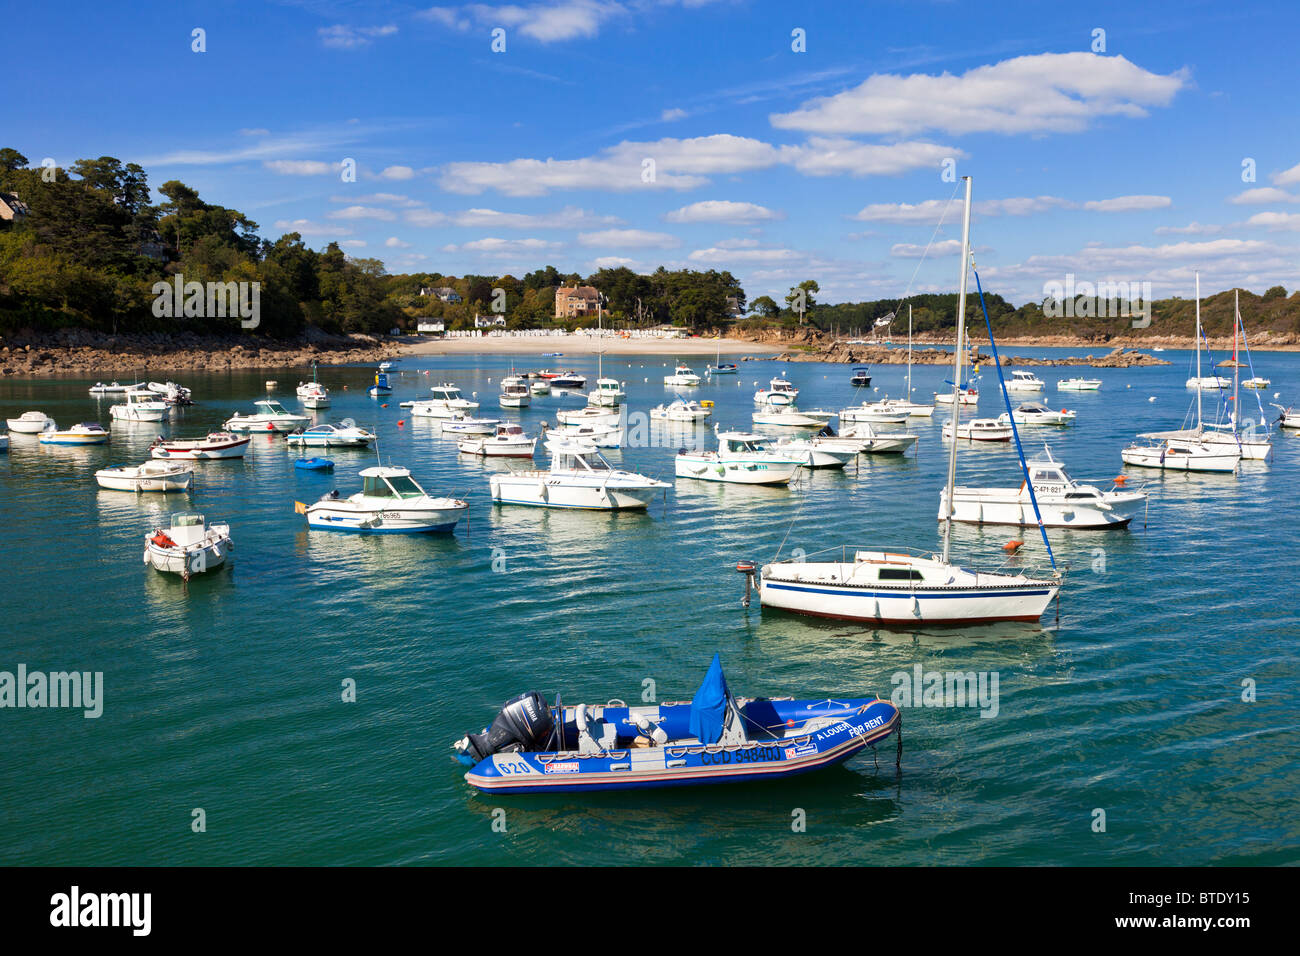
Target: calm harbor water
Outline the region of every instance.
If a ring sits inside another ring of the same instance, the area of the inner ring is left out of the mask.
[[[1123,864],[1294,863],[1300,860],[1300,698],[1294,493],[1300,479],[1300,438],[1279,433],[1272,462],[1244,462],[1239,476],[1132,475],[1152,492],[1148,518],[1125,531],[1052,533],[1058,561],[1071,567],[1057,623],[914,632],[888,631],[743,609],[735,561],[849,545],[938,548],[937,506],[946,466],[940,413],[909,425],[922,436],[914,455],[863,459],[844,473],[819,472],[792,490],[680,482],[644,514],[602,514],[493,507],[486,491],[492,469],[398,407],[444,379],[456,382],[493,414],[508,355],[405,359],[386,409],[365,394],[371,368],[322,369],[335,404],[317,417],[377,425],[382,458],[409,467],[429,491],[468,497],[471,517],[452,537],[370,537],[310,532],[292,506],[336,488],[351,494],[375,453],[332,450],[334,475],[297,472],[283,440],[257,435],[243,461],[200,463],[188,496],[136,496],[96,489],[96,468],[143,461],[159,426],[114,424],[107,448],[52,448],[17,435],[0,461],[0,669],[103,671],[104,715],[94,720],[70,710],[0,709],[0,864]],[[974,708],[906,708],[901,775],[890,751],[786,783],[542,798],[477,795],[449,756],[451,741],[490,722],[504,699],[533,688],[568,701],[640,700],[649,679],[659,700],[689,700],[716,650],[737,693],[817,697],[891,693],[893,676],[913,670],[997,672],[1000,692],[996,717]],[[1184,388],[1188,354],[1166,351],[1171,367],[1098,371],[1100,393],[1057,393],[1055,380],[1093,369],[1042,368],[1048,405],[1079,410],[1071,429],[1024,429],[1030,451],[1045,438],[1075,476],[1106,482],[1122,470],[1118,451],[1139,430],[1179,427],[1194,396]],[[167,512],[193,509],[232,524],[233,565],[186,584],[142,566],[142,538]],[[693,392],[716,403],[714,422],[748,427],[753,387],[783,369],[800,389],[803,409],[856,403],[846,366],[761,361]],[[265,395],[268,376],[288,406],[302,371],[179,375],[200,404],[177,412],[161,431],[198,436]],[[61,425],[109,416],[80,378],[0,382],[0,416],[41,408]],[[625,381],[634,412],[670,399],[671,357],[613,357],[604,372]],[[1014,450],[973,447],[959,461],[961,484],[1020,484]],[[1031,533],[958,527],[957,553],[998,564],[1007,539],[1025,537],[1031,563],[1045,560]],[[656,445],[606,453],[618,464],[670,480],[677,435],[652,431]],[[1300,355],[1257,354],[1255,367],[1289,403],[1298,399]],[[531,431],[580,399],[543,398],[515,416]],[[878,393],[902,394],[904,367],[873,368]],[[929,397],[951,370],[917,366],[915,395]],[[999,413],[995,376],[984,374],[981,414]],[[596,356],[557,360],[595,378]],[[191,832],[194,808],[205,810],[207,832]],[[346,678],[357,681],[356,703],[340,700]],[[521,370],[558,361],[514,356]],[[791,831],[795,810],[806,811],[807,832]],[[505,808],[506,832],[493,830],[494,808]],[[1242,702],[1244,680],[1254,681],[1257,700]],[[1105,810],[1106,832],[1093,832],[1096,809]]]

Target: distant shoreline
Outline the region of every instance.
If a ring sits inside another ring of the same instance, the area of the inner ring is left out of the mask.
[[[493,336],[431,339],[404,346],[404,354],[413,356],[451,354],[511,354],[540,355],[551,352],[560,352],[560,358],[570,355],[632,355],[643,354],[691,356],[715,356],[719,353],[729,357],[752,355],[770,356],[786,350],[782,345],[733,339],[699,338],[670,339],[605,336],[566,335],[562,336]]]

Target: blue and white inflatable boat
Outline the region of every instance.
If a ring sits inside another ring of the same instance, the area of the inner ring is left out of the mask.
[[[471,768],[464,778],[472,787],[498,793],[569,792],[650,788],[779,779],[841,763],[897,733],[901,760],[901,715],[893,703],[877,698],[806,700],[733,697],[727,687],[717,655],[693,701],[629,707],[619,700],[603,705],[550,706],[536,690],[508,701],[489,729],[464,737],[453,746],[458,760]]]

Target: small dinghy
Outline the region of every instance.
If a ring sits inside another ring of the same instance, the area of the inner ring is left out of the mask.
[[[204,516],[196,513],[173,514],[167,529],[157,529],[145,538],[144,562],[161,572],[177,574],[187,581],[192,575],[215,570],[225,564],[233,547],[229,532],[229,524],[215,523],[208,525]]]
[[[316,457],[296,459],[294,464],[295,469],[309,471],[332,471],[334,467],[334,461],[328,458]]]
[[[138,466],[121,466],[102,469],[95,473],[95,479],[101,488],[139,493],[152,492],[172,492],[189,490],[193,476],[193,466],[180,461],[160,461],[151,459]]]
[[[508,701],[490,727],[453,744],[456,759],[470,768],[464,779],[476,789],[498,793],[570,792],[638,789],[782,779],[838,764],[898,734],[897,759],[901,761],[901,714],[895,705],[878,697],[808,700],[733,697],[727,685],[717,654],[692,701],[630,707],[615,699],[604,705],[550,706],[536,690]]]
[[[7,419],[6,423],[9,431],[22,434],[38,434],[55,425],[54,421],[41,411],[27,411],[18,417]]]
[[[205,438],[195,439],[166,439],[160,436],[150,446],[151,456],[156,459],[180,459],[203,460],[239,458],[244,456],[246,449],[250,442],[250,438],[223,431],[209,433]]]

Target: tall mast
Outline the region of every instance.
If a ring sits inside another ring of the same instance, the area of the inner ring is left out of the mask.
[[[912,402],[912,306],[909,302],[909,320],[908,343],[908,361],[907,384],[908,388],[907,395],[907,400]]]
[[[946,565],[950,560],[952,523],[958,442],[957,430],[959,425],[962,372],[964,357],[964,329],[969,251],[969,238],[972,185],[971,177],[964,176],[966,185],[960,263],[959,295],[957,310],[956,352],[954,362],[955,376],[953,390],[952,414],[953,430],[947,477],[946,509],[943,542],[943,561]]]
[[[1238,393],[1239,387],[1238,331],[1241,324],[1239,309],[1239,290],[1234,289],[1234,336],[1233,351],[1234,383],[1232,417],[1233,432],[1235,436],[1238,432],[1239,416],[1239,397]]]
[[[1198,432],[1202,427],[1202,393],[1201,342],[1200,302],[1199,285],[1199,270],[1195,273],[1196,317],[1196,380],[1197,410],[1198,414],[1197,423]]]

